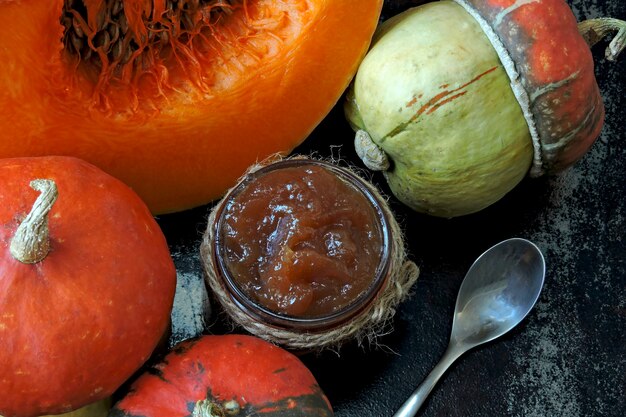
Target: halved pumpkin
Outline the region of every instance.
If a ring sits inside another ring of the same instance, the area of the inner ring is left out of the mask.
[[[0,6],[0,117],[0,158],[51,154],[75,156],[87,160],[126,182],[143,198],[154,213],[171,212],[200,205],[220,196],[255,161],[277,152],[287,153],[300,143],[331,109],[349,83],[368,47],[382,8],[382,0],[48,0],[1,1]]]

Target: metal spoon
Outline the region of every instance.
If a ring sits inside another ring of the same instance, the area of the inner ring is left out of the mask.
[[[449,345],[441,360],[396,413],[393,417],[411,417],[415,415],[437,382],[453,362],[469,349],[494,339],[506,333],[522,321],[537,301],[543,285],[545,273],[545,262],[542,254],[535,244],[525,239],[513,238],[499,243],[482,254],[471,266],[462,283],[458,294]]]

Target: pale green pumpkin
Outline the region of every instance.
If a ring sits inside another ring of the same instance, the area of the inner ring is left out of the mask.
[[[453,217],[478,211],[495,202],[508,192],[527,174],[533,159],[533,146],[527,123],[511,88],[509,79],[494,48],[477,22],[460,6],[451,2],[436,2],[412,9],[385,22],[380,28],[366,57],[362,63],[348,95],[346,114],[353,126],[366,131],[376,145],[382,149],[393,162],[385,175],[395,196],[416,211],[444,217]]]

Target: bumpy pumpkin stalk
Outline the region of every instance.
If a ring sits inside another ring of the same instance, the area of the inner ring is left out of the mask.
[[[48,225],[48,214],[57,198],[58,194],[57,188],[54,181],[47,179],[38,179],[31,181],[30,186],[41,193],[35,202],[30,212],[19,226],[10,244],[10,251],[13,257],[22,263],[31,264],[42,261],[47,255],[50,249],[50,243]]]
[[[202,400],[197,402],[192,413],[192,417],[225,417],[225,412],[210,401],[206,400]]]
[[[386,171],[390,169],[391,165],[389,158],[385,152],[377,145],[372,140],[368,132],[362,129],[357,129],[355,137],[355,150],[357,154],[367,168],[374,171]]]
[[[238,414],[240,410],[240,405],[234,400],[228,401],[223,404],[217,404],[210,400],[207,399],[196,402],[192,415],[192,417],[225,417]]]
[[[611,33],[618,32],[608,46],[605,53],[606,58],[610,61],[615,61],[619,55],[626,46],[626,21],[612,18],[597,18],[583,21],[578,24],[578,29],[589,45],[591,47]]]

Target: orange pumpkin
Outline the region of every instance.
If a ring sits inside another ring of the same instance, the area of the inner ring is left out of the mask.
[[[132,186],[154,213],[171,212],[200,205],[220,196],[254,162],[276,152],[287,153],[300,143],[331,109],[351,79],[367,49],[379,17],[383,0],[106,0],[7,0],[0,2],[0,138],[0,157],[47,155],[70,155],[85,159]]]
[[[28,417],[67,412],[108,397],[147,360],[168,328],[176,283],[176,272],[164,237],[147,207],[135,193],[124,184],[92,165],[71,157],[38,157],[0,160],[0,265],[0,371],[0,414],[6,417]]]
[[[205,336],[180,343],[159,363],[155,365],[133,382],[127,395],[116,404],[109,413],[109,417],[179,417],[202,416],[309,417],[333,417],[332,407],[311,373],[297,357],[285,350],[256,337],[235,335]]]

